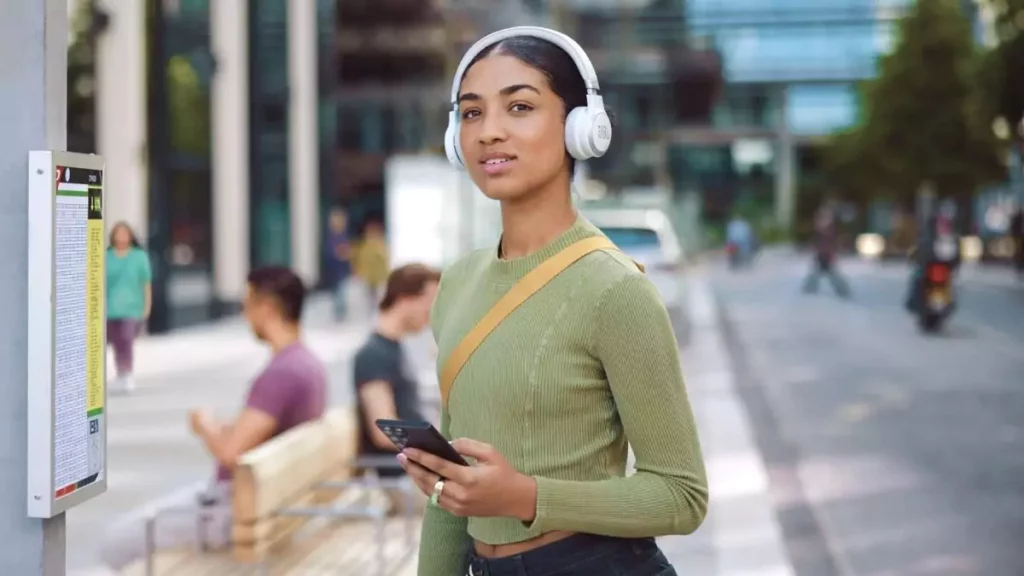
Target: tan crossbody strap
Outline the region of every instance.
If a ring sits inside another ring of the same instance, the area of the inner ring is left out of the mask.
[[[440,388],[442,403],[446,407],[452,385],[465,364],[478,347],[501,322],[531,296],[559,274],[581,258],[595,251],[612,249],[617,250],[616,246],[605,237],[597,236],[577,241],[546,260],[527,274],[510,289],[481,319],[459,343],[445,361],[440,380]],[[643,267],[638,265],[643,272]]]

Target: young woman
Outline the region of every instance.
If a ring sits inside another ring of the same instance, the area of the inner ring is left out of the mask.
[[[148,255],[140,246],[133,231],[125,222],[116,223],[111,231],[106,260],[107,304],[107,339],[113,348],[117,376],[116,387],[130,392],[135,386],[133,375],[133,344],[151,310],[151,268]]]
[[[652,283],[622,254],[608,249],[583,256],[529,298],[488,335],[459,371],[442,410],[441,430],[473,465],[459,466],[410,448],[397,458],[431,502],[424,519],[418,571],[421,576],[478,575],[598,576],[625,574],[647,576],[677,574],[655,544],[654,536],[691,533],[702,523],[708,502],[704,465],[680,367],[677,344],[665,307]],[[495,33],[470,50],[465,74],[456,77],[458,115],[451,131],[458,145],[454,162],[465,165],[480,191],[501,204],[503,230],[498,246],[474,252],[451,266],[443,275],[432,321],[441,365],[479,320],[525,275],[569,245],[602,234],[575,211],[569,189],[576,159],[602,154],[611,134],[607,122],[600,134],[582,134],[575,118],[603,109],[598,98],[588,99],[588,83],[597,86],[585,55],[570,39],[545,29],[519,28]],[[626,477],[627,439],[636,456],[636,473]]]

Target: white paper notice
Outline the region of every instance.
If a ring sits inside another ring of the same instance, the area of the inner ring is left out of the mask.
[[[87,273],[88,185],[61,183],[56,198],[55,249],[56,300],[55,327],[55,416],[54,485],[58,488],[73,485],[89,476],[89,427],[87,411],[87,343]]]

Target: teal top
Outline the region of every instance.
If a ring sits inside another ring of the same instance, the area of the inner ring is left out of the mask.
[[[106,257],[107,319],[142,319],[145,314],[145,287],[151,282],[152,274],[148,254],[140,248],[131,248],[123,256],[119,255],[112,249],[108,249]]]

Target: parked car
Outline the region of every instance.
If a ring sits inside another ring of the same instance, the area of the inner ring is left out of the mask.
[[[657,288],[675,325],[678,338],[683,342],[687,329],[682,274],[685,262],[683,249],[669,219],[663,211],[656,209],[628,208],[600,208],[583,211],[584,215],[624,252],[646,268],[646,273]]]

